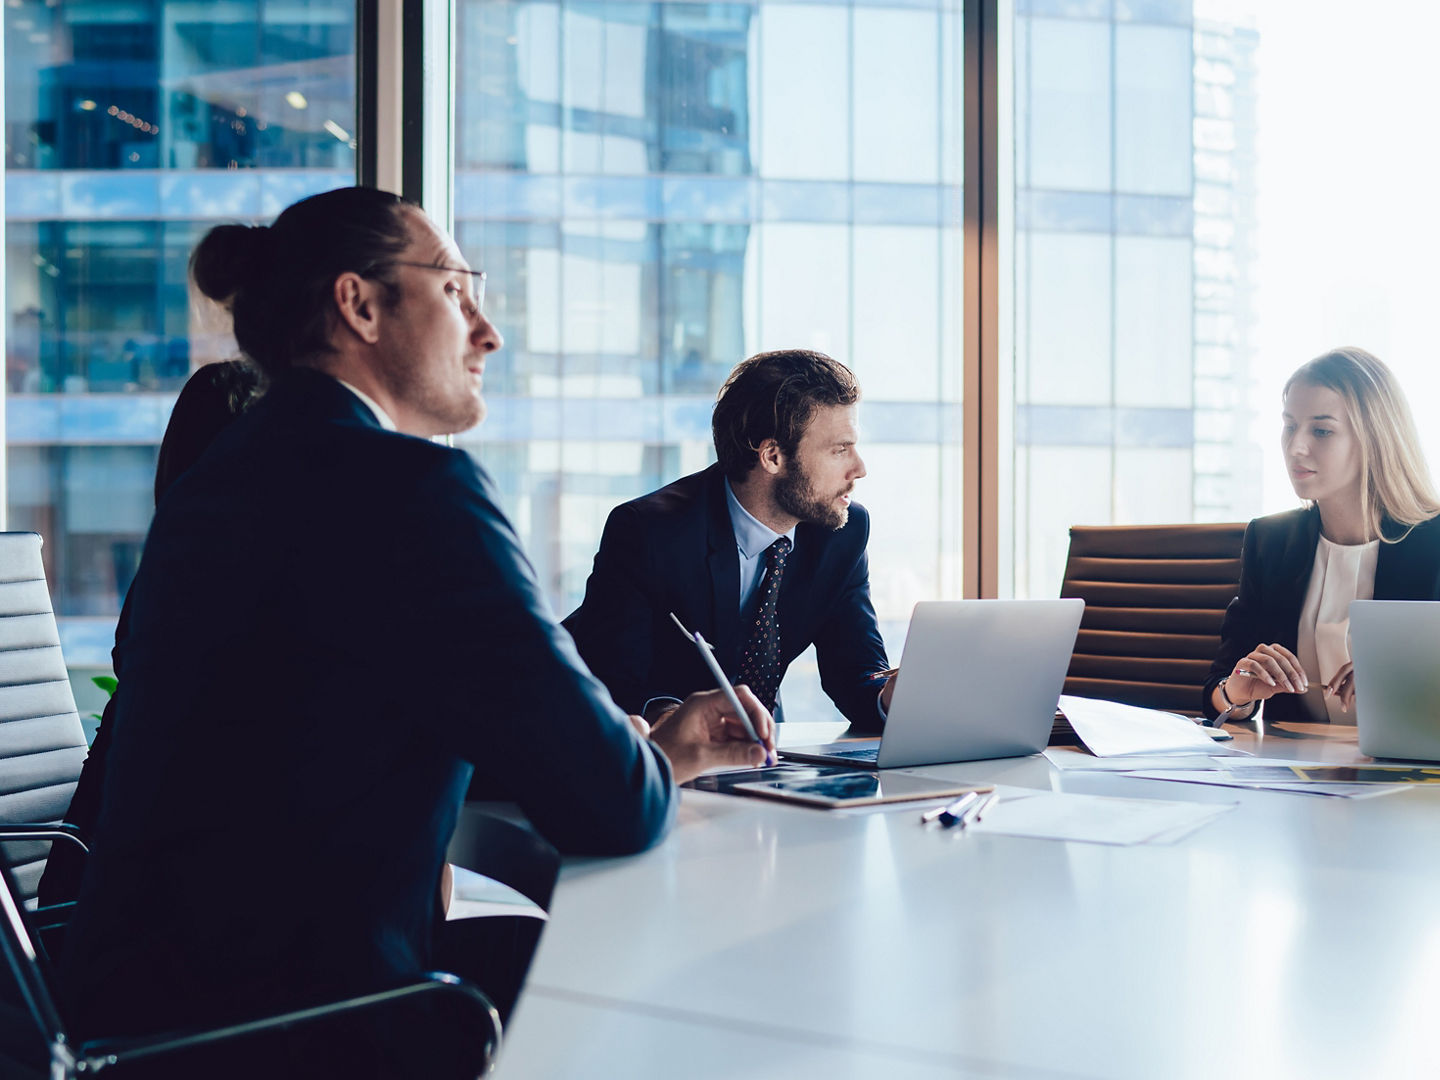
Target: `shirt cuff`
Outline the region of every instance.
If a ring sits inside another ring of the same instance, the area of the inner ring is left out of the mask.
[[[651,706],[673,705],[678,707],[682,703],[680,699],[666,695],[660,695],[646,700],[642,707],[640,715],[649,722]]]

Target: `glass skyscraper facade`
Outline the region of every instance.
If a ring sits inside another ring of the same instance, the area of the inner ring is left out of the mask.
[[[1196,25],[1190,0],[1018,0],[1015,24],[1014,571],[1017,595],[1056,596],[1064,568],[1069,525],[1244,520],[1259,510],[1258,448],[1248,442],[1253,361],[1255,217],[1255,33],[1219,24]]]
[[[265,220],[302,195],[354,182],[354,4],[345,0],[258,0],[220,5],[181,0],[138,2],[12,0],[5,6],[6,400],[8,528],[39,531],[66,656],[72,667],[108,667],[116,616],[137,562],[153,509],[155,455],[177,391],[197,363],[233,355],[233,342],[193,310],[186,289],[189,251],[208,228],[224,221]]]
[[[471,261],[489,272],[488,306],[508,345],[486,370],[491,420],[462,440],[495,474],[560,614],[578,602],[609,509],[713,461],[708,416],[717,391],[734,364],[753,352],[784,347],[819,348],[853,367],[863,386],[861,450],[871,474],[856,495],[872,512],[870,551],[873,596],[888,638],[901,633],[916,599],[960,595],[961,9],[951,0],[902,4],[727,4],[462,0],[458,12],[456,235]]]
[[[486,371],[491,419],[458,441],[494,473],[559,615],[578,602],[606,514],[616,505],[709,463],[709,406],[734,363],[765,348],[821,348],[852,366],[863,384],[862,451],[871,472],[856,494],[872,511],[871,585],[887,639],[898,644],[914,601],[961,594],[963,10],[957,0],[785,3],[457,0],[455,234],[472,264],[489,272],[487,307],[508,342]],[[6,42],[7,452],[9,527],[41,531],[67,658],[73,666],[106,666],[114,620],[149,526],[155,451],[179,386],[198,363],[231,355],[234,343],[186,294],[186,257],[203,232],[218,221],[265,220],[302,195],[354,181],[355,5],[347,0],[233,2],[13,0],[4,9]],[[1070,523],[1244,517],[1258,498],[1245,478],[1254,220],[1254,34],[1195,21],[1188,1],[1018,0],[1015,6],[1013,442],[1013,583],[1019,595],[1054,595]],[[810,690],[787,686],[787,702],[810,704]]]

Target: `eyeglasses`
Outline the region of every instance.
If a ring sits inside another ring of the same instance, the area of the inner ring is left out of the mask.
[[[392,264],[447,273],[455,273],[469,275],[472,281],[471,300],[477,313],[483,310],[486,286],[486,272],[409,261],[395,260]]]

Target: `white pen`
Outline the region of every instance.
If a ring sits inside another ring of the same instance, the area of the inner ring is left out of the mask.
[[[955,822],[946,824],[957,824],[964,829],[981,820],[982,816],[999,800],[998,793],[991,792],[982,799],[968,807],[960,814]]]
[[[945,823],[947,818],[958,820],[958,815],[962,813],[975,801],[979,798],[979,792],[971,791],[962,795],[957,799],[949,803],[924,812],[921,817],[922,823],[928,823],[938,819]]]
[[[730,682],[726,677],[714,657],[712,648],[699,632],[690,633],[672,611],[671,618],[686,636],[692,640],[700,652],[701,656],[751,740],[764,747],[749,718],[748,714],[739,700]],[[775,764],[774,756],[766,747],[766,765],[771,766]]]

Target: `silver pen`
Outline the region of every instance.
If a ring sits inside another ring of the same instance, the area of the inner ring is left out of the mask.
[[[938,819],[947,824],[953,824],[953,820],[947,823],[946,818],[952,818],[958,820],[958,815],[962,813],[974,802],[979,799],[979,792],[970,791],[950,803],[930,809],[922,814],[921,819],[922,823],[929,823]]]
[[[733,687],[715,659],[712,648],[699,632],[689,633],[672,611],[671,618],[686,636],[691,639],[699,651],[703,660],[725,696],[729,705],[751,740],[766,749],[766,764],[773,766],[775,762],[774,755],[759,737],[754,728],[747,713],[734,691]]]
[[[968,807],[953,824],[958,824],[963,830],[973,824],[980,821],[984,814],[990,810],[999,800],[999,795],[993,791],[982,799]]]

